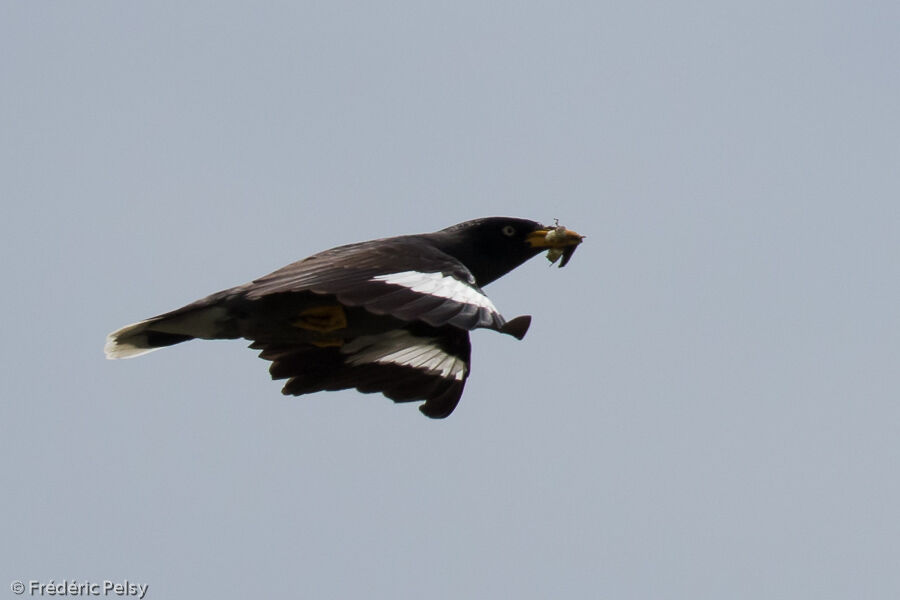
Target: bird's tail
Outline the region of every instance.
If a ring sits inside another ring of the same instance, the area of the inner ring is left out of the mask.
[[[226,309],[220,306],[212,306],[201,301],[171,312],[123,327],[109,334],[104,349],[107,359],[131,358],[145,354],[154,350],[196,338],[212,339],[218,337],[223,337],[221,323],[226,314]]]

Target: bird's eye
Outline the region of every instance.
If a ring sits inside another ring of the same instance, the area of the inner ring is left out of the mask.
[[[505,236],[509,237],[513,236],[516,232],[515,228],[511,225],[507,225],[502,228],[502,232]]]

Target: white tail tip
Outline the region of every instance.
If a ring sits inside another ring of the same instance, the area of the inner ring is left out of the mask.
[[[134,343],[146,337],[139,335],[144,326],[149,321],[142,321],[121,328],[111,333],[107,337],[104,351],[107,359],[123,359],[136,357],[160,348],[142,346]]]

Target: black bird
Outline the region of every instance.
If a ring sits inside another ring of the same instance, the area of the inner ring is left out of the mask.
[[[366,393],[379,392],[397,402],[426,400],[419,408],[427,417],[443,418],[451,414],[460,399],[470,368],[469,330],[488,328],[523,339],[532,317],[523,315],[507,322],[481,289],[545,249],[553,262],[561,255],[563,267],[584,237],[561,226],[548,227],[525,219],[494,217],[464,222],[433,233],[394,237],[341,246],[298,261],[251,282],[213,294],[181,308],[116,330],[108,336],[105,348],[107,358],[128,358],[192,339],[249,339],[262,358],[273,362],[269,370],[273,379],[288,379],[281,392],[288,395],[354,388]]]

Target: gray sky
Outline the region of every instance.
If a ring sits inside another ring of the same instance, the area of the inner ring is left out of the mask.
[[[338,3],[4,2],[0,6],[0,169],[3,336],[0,581],[123,580],[150,584],[148,598],[249,597],[362,598],[895,598],[900,596],[900,174],[900,5],[894,2],[391,3],[391,8]],[[505,315],[534,314],[535,322],[523,343],[488,331],[474,332],[472,376],[456,413],[439,423],[378,396],[344,392],[285,399],[259,359],[240,342],[193,342],[130,361],[105,361],[102,352],[106,333],[341,243],[425,231],[488,214],[555,219],[589,237],[566,269],[550,269],[540,256],[486,289]]]

